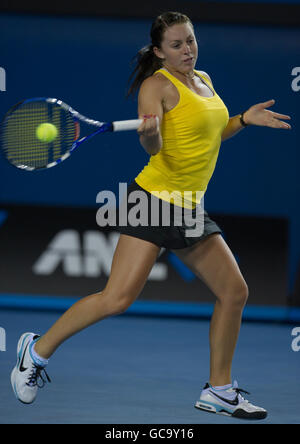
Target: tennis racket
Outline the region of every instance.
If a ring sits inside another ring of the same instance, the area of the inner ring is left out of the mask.
[[[82,115],[60,100],[53,98],[32,98],[18,103],[11,108],[6,114],[0,126],[0,148],[7,160],[15,167],[28,171],[39,170],[53,167],[70,157],[71,153],[84,142],[100,133],[133,130],[137,130],[143,120],[129,120],[110,122],[101,122],[90,119]],[[37,128],[44,123],[54,125],[56,133],[55,138],[50,142],[42,141],[37,135]],[[84,123],[94,128],[92,132],[80,138],[80,123]]]

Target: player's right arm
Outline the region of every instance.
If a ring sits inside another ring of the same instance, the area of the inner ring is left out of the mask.
[[[158,153],[162,147],[163,144],[160,130],[160,126],[163,116],[163,83],[158,76],[153,76],[146,79],[142,84],[139,92],[138,101],[138,110],[139,118],[143,119],[143,123],[139,126],[138,132],[140,136],[140,143],[150,156]]]

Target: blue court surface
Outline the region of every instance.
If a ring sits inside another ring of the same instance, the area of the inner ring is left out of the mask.
[[[194,408],[194,404],[209,374],[209,351],[208,340],[209,322],[205,320],[196,320],[142,317],[124,315],[107,319],[78,334],[62,345],[51,359],[47,370],[53,382],[41,390],[35,404],[25,406],[15,399],[10,383],[10,373],[16,361],[16,347],[19,336],[24,332],[29,331],[43,334],[53,323],[60,314],[47,312],[2,310],[0,325],[6,332],[6,351],[0,352],[0,389],[1,393],[0,424],[32,423],[37,424],[200,424],[300,424],[300,353],[292,350],[292,329],[297,326],[283,324],[243,323],[233,365],[233,378],[238,380],[240,387],[250,392],[246,397],[255,404],[266,408],[270,414],[264,421],[246,421],[203,412]]]

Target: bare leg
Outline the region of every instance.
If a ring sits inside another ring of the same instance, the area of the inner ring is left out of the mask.
[[[243,309],[247,300],[248,294],[248,289],[233,255],[221,235],[215,234],[209,236],[192,247],[182,250],[173,250],[206,284],[210,288],[217,298],[210,326],[210,383],[214,386],[222,386],[231,383],[231,370],[234,353],[240,329]]]
[[[64,313],[45,335],[43,335],[35,345],[35,351],[42,357],[48,359],[60,345],[67,339],[76,333],[93,324],[111,315],[122,313],[136,300],[142,290],[160,251],[160,248],[149,242],[136,238],[124,235],[121,235],[115,252],[112,264],[111,273],[106,287],[102,292],[93,294],[84,298],[77,302]]]

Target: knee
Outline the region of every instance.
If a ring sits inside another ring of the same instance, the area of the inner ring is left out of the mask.
[[[242,309],[246,305],[248,298],[249,294],[249,290],[246,282],[242,279],[236,281],[231,283],[223,294],[222,301],[223,302],[230,306],[230,308]]]
[[[133,302],[136,298],[130,291],[123,289],[117,292],[112,292],[105,289],[102,293],[104,298],[106,302],[107,310],[109,315],[118,315],[124,313],[131,306]]]
[[[128,295],[124,295],[124,297],[120,297],[116,302],[114,308],[114,314],[116,315],[125,313],[132,304],[133,303],[132,298],[131,299]]]

